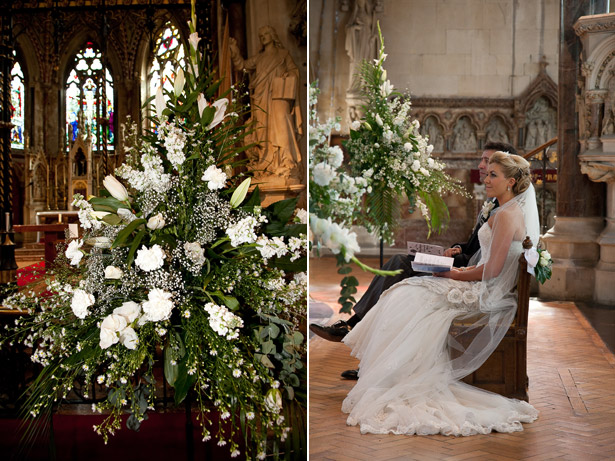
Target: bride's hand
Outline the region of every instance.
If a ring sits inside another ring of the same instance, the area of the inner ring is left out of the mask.
[[[434,273],[433,274],[434,277],[442,277],[446,278],[457,279],[457,277],[460,271],[460,269],[454,267],[451,271],[440,272]]]

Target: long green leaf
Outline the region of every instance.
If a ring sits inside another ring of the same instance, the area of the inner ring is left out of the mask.
[[[113,243],[111,248],[115,248],[123,243],[132,233],[138,226],[145,224],[148,221],[144,219],[136,219],[130,223],[123,229],[118,234],[114,242]]]

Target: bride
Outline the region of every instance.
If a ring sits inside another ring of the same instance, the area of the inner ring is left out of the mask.
[[[516,283],[519,256],[522,251],[522,241],[528,234],[536,245],[539,235],[538,215],[534,188],[531,183],[529,163],[520,156],[497,152],[491,156],[485,185],[488,196],[497,199],[499,205],[479,231],[481,248],[475,265],[438,274],[438,277],[413,277],[396,284],[383,294],[378,302],[343,340],[360,360],[359,380],[343,402],[342,410],[348,414],[347,425],[360,425],[362,433],[372,433],[465,435],[520,431],[523,423],[533,422],[539,414],[529,403],[508,398],[467,385],[460,380],[475,370],[490,356],[510,326],[516,310],[516,297],[512,290]],[[448,332],[453,320],[459,318],[474,332],[472,342],[464,346]]]

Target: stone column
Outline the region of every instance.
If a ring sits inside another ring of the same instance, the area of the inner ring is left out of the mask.
[[[604,227],[604,219],[603,214],[605,193],[603,184],[594,183],[582,174],[578,160],[579,148],[579,131],[576,106],[569,102],[574,101],[578,91],[578,77],[580,70],[581,43],[573,28],[576,21],[583,15],[606,12],[606,3],[589,0],[582,0],[575,2],[562,2],[560,13],[560,46],[558,83],[559,87],[558,114],[558,137],[559,161],[556,218],[554,227],[542,238],[554,261],[552,279],[540,287],[541,296],[563,299],[584,300],[591,300],[593,296],[595,277],[594,267],[599,260],[599,246],[597,240]]]

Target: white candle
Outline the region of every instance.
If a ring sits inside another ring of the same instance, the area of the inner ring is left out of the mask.
[[[6,232],[9,232],[10,226],[10,214],[9,212],[5,212],[5,224]]]

